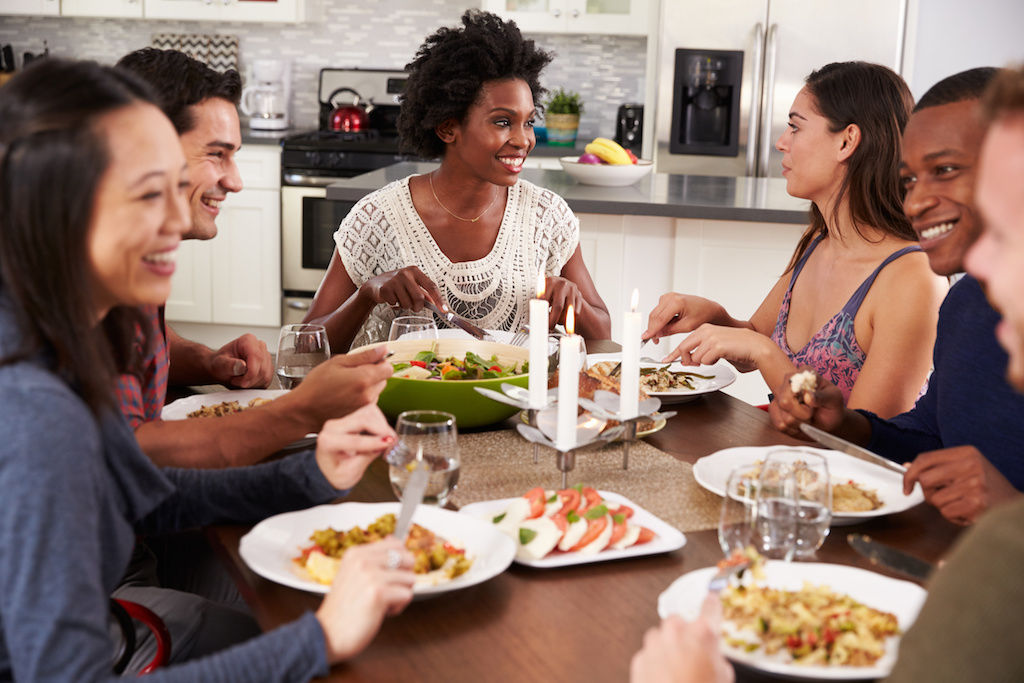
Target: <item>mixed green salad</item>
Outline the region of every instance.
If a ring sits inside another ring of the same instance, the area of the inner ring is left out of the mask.
[[[528,373],[528,363],[502,364],[494,355],[486,359],[472,352],[467,352],[464,358],[451,357],[439,357],[434,351],[426,350],[417,353],[413,360],[393,363],[394,377],[417,379],[461,380],[471,380],[501,378]]]

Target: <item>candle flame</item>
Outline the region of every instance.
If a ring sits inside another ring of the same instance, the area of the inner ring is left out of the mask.
[[[537,292],[536,296],[538,299],[543,298],[545,291],[546,279],[543,271],[538,273],[537,284],[536,292]]]
[[[571,335],[574,334],[575,317],[574,312],[574,307],[570,304],[567,308],[565,324],[566,333]]]
[[[634,289],[632,293],[631,300],[631,312],[636,312],[638,305],[639,297],[639,293],[638,289]]]

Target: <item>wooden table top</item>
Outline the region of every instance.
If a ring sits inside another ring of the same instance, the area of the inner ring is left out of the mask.
[[[506,572],[482,584],[411,603],[402,614],[385,620],[382,630],[367,649],[351,661],[334,667],[328,681],[414,680],[419,681],[626,681],[632,655],[640,648],[645,631],[658,623],[657,596],[681,574],[715,564],[722,557],[715,530],[687,533],[686,547],[668,554],[545,570],[512,565]],[[689,463],[725,447],[797,443],[773,429],[765,412],[720,392],[677,406],[679,413],[663,430],[647,438],[651,444]],[[834,528],[816,559],[874,569],[844,542],[847,531],[863,532],[933,562],[946,552],[960,530],[925,504],[907,511],[849,527]],[[316,608],[321,597],[278,585],[255,575],[238,557],[238,540],[248,529],[239,525],[211,528],[210,538],[264,629],[271,629]],[[373,502],[394,500],[383,462],[378,459],[346,500]],[[737,670],[739,681],[762,681],[757,673]]]

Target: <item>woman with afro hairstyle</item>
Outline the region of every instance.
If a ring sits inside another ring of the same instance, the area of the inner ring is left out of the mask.
[[[391,321],[402,311],[421,311],[428,300],[488,329],[517,330],[526,322],[527,301],[535,295],[540,273],[545,276],[544,297],[551,303],[549,326],[563,320],[569,304],[575,309],[576,330],[587,338],[610,338],[609,316],[580,254],[578,221],[561,197],[518,178],[526,158],[535,145],[534,123],[542,90],[538,75],[552,57],[524,38],[514,23],[485,12],[470,9],[462,16],[460,28],[442,28],[428,37],[409,66],[398,126],[404,148],[425,158],[440,158],[440,167],[425,175],[414,175],[392,183],[364,197],[344,219],[335,235],[336,250],[306,320],[326,324],[332,347],[340,349],[386,339]]]

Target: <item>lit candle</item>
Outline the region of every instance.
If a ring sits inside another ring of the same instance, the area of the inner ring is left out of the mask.
[[[631,309],[624,313],[622,351],[620,373],[620,416],[624,419],[636,417],[638,413],[639,377],[640,370],[639,363],[640,341],[642,330],[641,316],[637,311],[639,292],[634,288],[631,299]]]
[[[580,351],[580,337],[574,334],[574,311],[572,305],[568,305],[565,324],[567,334],[560,339],[559,362],[559,373],[556,448],[561,451],[568,451],[576,447],[576,436]]]
[[[529,301],[529,407],[533,409],[540,409],[545,407],[547,403],[548,368],[547,363],[547,345],[549,306],[547,301],[543,297],[545,290],[545,280],[544,271],[538,272],[536,298]]]

